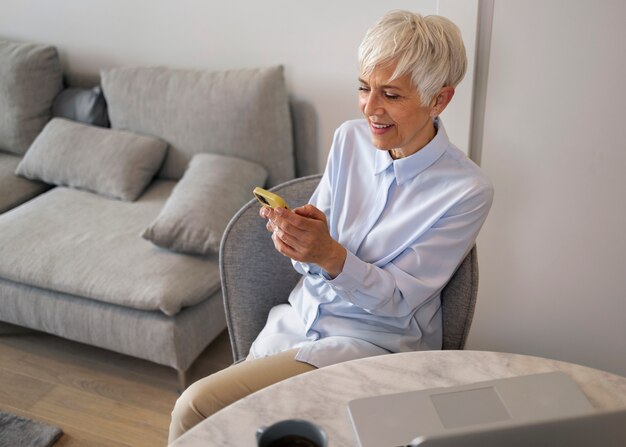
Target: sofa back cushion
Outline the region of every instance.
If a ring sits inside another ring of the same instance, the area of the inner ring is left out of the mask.
[[[251,192],[255,186],[266,183],[267,170],[259,164],[234,157],[203,153],[193,157],[183,177],[177,184],[157,218],[145,229],[141,236],[159,246],[183,253],[206,255],[211,252],[218,253],[223,233],[233,215],[250,200]]]
[[[0,150],[18,155],[23,155],[51,117],[51,108],[53,101],[62,88],[62,69],[57,50],[51,46],[0,40]]]
[[[295,173],[290,116],[287,91],[281,66],[267,68],[234,70],[217,72],[175,69],[163,67],[126,67],[106,70],[101,73],[101,81],[107,103],[112,128],[148,134],[169,142],[168,154],[159,175],[163,178],[177,180],[182,177],[192,156],[204,152],[237,157],[259,163],[268,170],[268,185],[274,185],[294,177]]]
[[[109,122],[106,102],[100,85],[91,88],[77,87],[66,88],[57,95],[52,106],[52,113],[53,117],[63,118],[94,126],[109,127]]]

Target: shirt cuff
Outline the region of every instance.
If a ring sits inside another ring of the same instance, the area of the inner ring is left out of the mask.
[[[328,273],[324,272],[323,276],[331,286],[339,290],[351,292],[355,291],[364,284],[368,268],[368,264],[359,259],[356,255],[347,250],[346,258],[344,264],[342,272],[333,279],[329,279]]]
[[[314,275],[323,274],[323,270],[318,266],[314,264],[305,263],[297,261],[292,260],[292,264],[297,272],[303,275]]]

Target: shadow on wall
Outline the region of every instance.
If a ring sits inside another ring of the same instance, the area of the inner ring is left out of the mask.
[[[301,177],[322,172],[320,159],[319,140],[319,130],[317,114],[313,105],[303,100],[290,97],[290,109],[293,128],[293,138],[295,150],[296,168],[296,177]]]

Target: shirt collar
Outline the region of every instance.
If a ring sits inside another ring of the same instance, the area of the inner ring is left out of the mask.
[[[391,157],[388,151],[377,150],[376,156],[374,173],[377,175],[385,171],[392,165],[394,173],[398,185],[405,183],[426,169],[442,156],[449,144],[449,140],[444,128],[443,124],[440,118],[435,118],[434,122],[436,131],[435,137],[425,146],[417,152],[407,157],[395,160]]]

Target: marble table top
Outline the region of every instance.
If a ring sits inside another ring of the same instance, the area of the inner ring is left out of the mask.
[[[347,410],[347,404],[352,399],[374,395],[447,386],[453,386],[494,379],[553,371],[564,371],[578,384],[593,406],[598,409],[613,409],[626,407],[626,378],[579,365],[536,357],[503,353],[476,351],[426,351],[386,355],[352,361],[330,366],[289,379],[259,391],[233,404],[212,416],[185,434],[174,443],[175,447],[207,446],[250,447],[256,446],[255,432],[258,426],[266,426],[283,419],[294,418],[308,419],[324,428],[328,434],[330,447],[355,446],[356,442]]]

